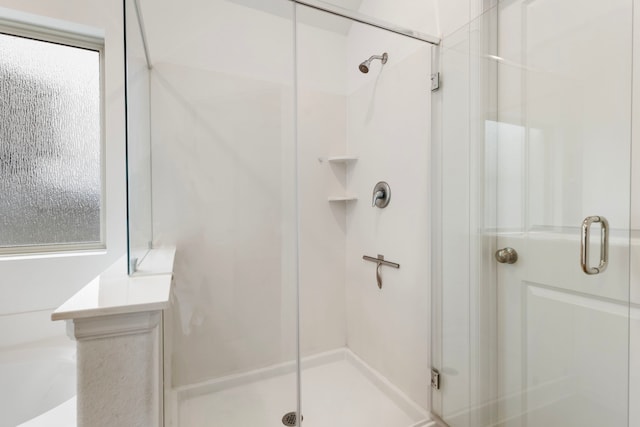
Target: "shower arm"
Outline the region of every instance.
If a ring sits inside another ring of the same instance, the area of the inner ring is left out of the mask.
[[[387,54],[386,53],[382,55],[372,55],[366,62],[370,63],[374,60],[381,60],[383,64],[386,63],[387,58]]]

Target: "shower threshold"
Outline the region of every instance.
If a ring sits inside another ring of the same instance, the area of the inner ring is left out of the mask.
[[[304,416],[303,427],[420,427],[435,426],[424,409],[412,401],[397,388],[349,350],[344,348],[302,359],[302,409]],[[217,425],[236,427],[255,425],[271,427],[281,427],[283,414],[296,410],[296,363],[288,363],[176,389],[173,394],[173,425],[181,427],[195,427]]]

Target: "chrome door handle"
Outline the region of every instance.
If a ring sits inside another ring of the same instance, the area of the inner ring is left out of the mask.
[[[606,218],[602,216],[589,216],[582,221],[581,242],[581,267],[584,272],[589,275],[593,275],[601,273],[606,270],[608,263],[609,235],[609,224]],[[600,261],[598,267],[589,267],[590,235],[590,231],[592,223],[601,223],[601,234],[600,257]]]
[[[495,252],[495,259],[500,263],[514,264],[518,259],[518,255],[516,250],[510,247],[506,247]]]

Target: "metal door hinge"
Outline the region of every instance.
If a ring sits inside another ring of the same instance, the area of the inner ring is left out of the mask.
[[[440,374],[438,370],[432,368],[431,371],[431,387],[436,390],[440,390]]]
[[[431,74],[431,91],[435,91],[439,90],[440,86],[440,72]]]

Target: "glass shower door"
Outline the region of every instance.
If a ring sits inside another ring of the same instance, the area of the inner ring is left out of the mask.
[[[614,0],[609,2],[540,0],[505,2],[498,10],[497,121],[486,125],[494,137],[488,138],[485,159],[488,173],[485,179],[495,183],[496,259],[496,305],[497,393],[496,420],[500,426],[628,426],[629,352],[629,285],[630,205],[632,1]]]
[[[427,42],[296,3],[297,143],[299,226],[299,306],[301,370],[300,382],[302,426],[361,427],[405,427],[427,425],[429,417],[428,311],[429,239],[428,221],[429,99],[432,47]],[[389,204],[372,206],[380,181],[388,184]],[[389,262],[378,267],[376,260],[379,255]]]

